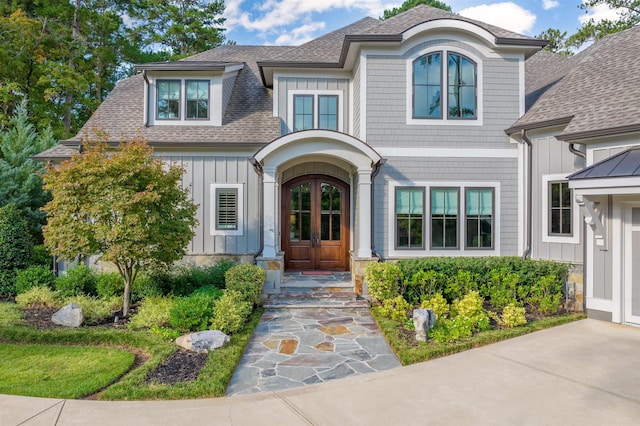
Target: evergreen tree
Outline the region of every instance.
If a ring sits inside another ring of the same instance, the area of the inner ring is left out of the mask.
[[[443,2],[436,0],[406,0],[401,6],[390,9],[384,10],[383,15],[379,20],[385,20],[397,15],[410,9],[422,4],[440,9],[451,12],[451,7]]]
[[[12,203],[0,208],[0,297],[9,297],[15,295],[15,290],[14,283],[17,270],[24,269],[29,266],[32,258],[33,243],[27,230],[27,222],[23,219],[21,211]]]
[[[599,5],[606,5],[613,9],[620,9],[620,18],[616,20],[604,20],[596,22],[592,19],[582,25],[575,34],[568,39],[568,44],[578,47],[587,42],[596,41],[606,36],[632,27],[636,25],[640,24],[640,0],[584,0],[578,7],[588,12],[592,8]]]

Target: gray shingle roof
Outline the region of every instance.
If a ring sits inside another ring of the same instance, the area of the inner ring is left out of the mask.
[[[559,60],[552,69],[548,69],[546,60],[533,61],[526,71],[538,76],[538,80],[527,85],[527,97],[531,96],[535,101],[525,114],[506,132],[510,133],[521,128],[529,128],[568,116],[572,117],[558,138],[568,140],[634,131],[640,131],[640,85],[637,80],[640,70],[640,25],[604,38],[559,66]],[[535,91],[546,87],[547,91],[536,96]]]
[[[111,142],[115,142],[140,136],[146,137],[150,143],[158,145],[171,144],[264,144],[280,136],[280,120],[272,115],[272,92],[261,84],[256,61],[268,59],[291,48],[274,46],[239,46],[229,45],[219,47],[187,58],[182,61],[206,61],[245,62],[244,69],[238,74],[232,95],[223,119],[223,125],[219,127],[205,126],[172,126],[168,125],[144,127],[144,81],[141,74],[120,81],[114,89],[76,136],[64,143],[71,144],[76,143],[86,134],[93,135],[93,129],[104,129],[109,133]]]
[[[77,153],[77,149],[72,147],[58,144],[47,150],[33,156],[31,157],[35,160],[42,161],[58,161],[63,160],[70,159],[73,154]]]
[[[569,176],[568,180],[576,180],[600,178],[635,177],[640,176],[640,147],[636,147],[624,151],[608,158]]]

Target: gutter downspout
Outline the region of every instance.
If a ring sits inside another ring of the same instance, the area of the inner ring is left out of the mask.
[[[582,270],[584,286],[583,287],[583,295],[587,293],[587,289],[586,284],[588,283],[587,276],[586,260],[587,258],[587,245],[583,242],[582,246],[583,252],[583,266]],[[582,159],[586,161],[586,153],[583,152],[576,148],[576,144],[572,142],[573,143],[569,143],[569,151],[573,154]],[[580,222],[582,222],[582,235],[585,236],[587,235],[586,231],[587,225],[584,220]],[[587,312],[586,304],[586,300],[583,299],[582,308],[582,312],[586,314]],[[568,290],[567,292],[565,288],[565,294],[568,294]],[[565,306],[569,306],[566,303]],[[567,281],[565,279],[565,284]]]
[[[373,207],[375,205],[374,200],[375,191],[374,190],[374,181],[376,177],[380,171],[382,166],[386,163],[387,160],[383,158],[374,165],[373,171],[371,177],[371,197],[370,195],[371,202],[371,206]],[[371,247],[372,257],[377,257],[379,262],[384,262],[384,257],[375,250],[374,241],[374,209],[371,207],[370,211],[371,219],[370,217],[371,235]]]
[[[533,176],[532,169],[532,143],[526,134],[526,130],[522,129],[520,133],[522,141],[527,144],[527,183],[526,187],[527,193],[526,236],[526,244],[525,249],[522,255],[522,259],[530,258],[531,254],[532,246],[532,180]]]
[[[569,143],[569,148],[570,152],[577,156],[583,158],[581,159],[586,159],[586,154],[575,147],[576,144],[574,143]]]
[[[146,107],[144,113],[144,125],[145,127],[149,127],[149,107],[150,109],[149,100],[149,94],[150,82],[148,78],[146,69],[142,71],[143,80],[144,79],[145,80],[146,90]]]
[[[264,236],[263,232],[264,224],[264,219],[263,215],[264,211],[263,200],[263,195],[264,187],[262,183],[263,179],[263,171],[262,167],[259,162],[255,160],[252,156],[249,161],[252,165],[259,178],[260,188],[258,192],[259,226],[259,233],[260,237],[259,242],[259,248],[253,255],[254,260],[254,264],[256,264],[256,259],[262,252],[264,248]]]

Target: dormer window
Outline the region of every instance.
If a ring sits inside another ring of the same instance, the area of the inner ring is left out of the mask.
[[[180,120],[180,92],[181,80],[157,80],[157,119],[162,120]]]
[[[209,115],[209,80],[186,80],[186,119],[208,119]]]

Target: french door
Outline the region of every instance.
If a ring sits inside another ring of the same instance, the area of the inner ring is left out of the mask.
[[[282,244],[285,254],[285,268],[292,270],[332,270],[343,271],[349,269],[349,188],[346,183],[328,176],[316,175],[308,175],[291,180],[283,186],[282,197]]]
[[[624,322],[640,325],[640,205],[632,205],[625,208],[624,245],[624,270],[625,274],[624,303]]]

